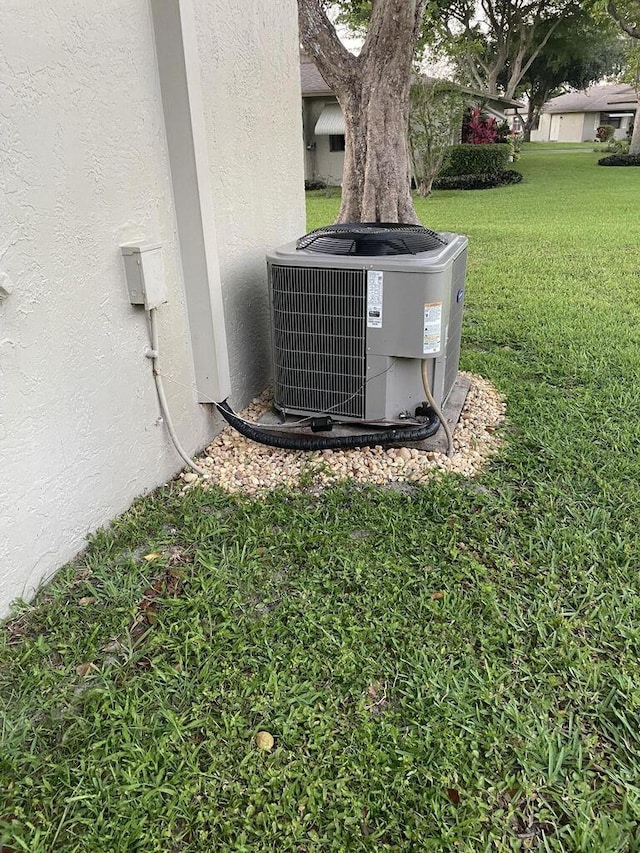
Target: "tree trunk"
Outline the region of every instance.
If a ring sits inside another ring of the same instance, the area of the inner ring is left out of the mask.
[[[534,125],[539,118],[544,103],[547,99],[547,94],[546,90],[541,100],[533,96],[530,92],[529,94],[526,120],[523,125],[523,141],[530,142],[531,140],[531,133]]]
[[[639,102],[636,110],[632,134],[630,143],[629,154],[638,155],[640,154],[640,93],[637,98]]]
[[[382,221],[408,223],[418,223],[410,190],[410,158],[408,142],[409,102],[413,55],[424,8],[424,0],[374,0],[367,36],[360,55],[356,58],[343,47],[324,12],[320,0],[298,0],[300,35],[304,47],[313,56],[320,71],[340,103],[345,118],[345,151],[341,207],[337,222]]]
[[[629,6],[618,9],[615,0],[608,0],[607,5],[607,11],[622,30],[626,34],[640,43],[640,26],[638,26],[638,9]],[[637,83],[637,76],[636,78],[636,95],[638,102],[635,115],[633,131],[630,143],[629,153],[635,155],[640,154],[640,88]]]
[[[344,100],[338,95],[345,118],[345,153],[342,189],[342,203],[337,222],[377,221],[384,222],[418,222],[409,186],[411,181],[408,135],[409,97],[398,98],[389,80],[380,79],[375,68],[373,75],[364,70],[361,86]]]

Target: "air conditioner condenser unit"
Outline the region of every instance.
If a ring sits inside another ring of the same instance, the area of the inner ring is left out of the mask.
[[[394,423],[413,416],[425,399],[421,362],[427,359],[430,385],[436,404],[441,407],[452,390],[458,372],[468,244],[467,237],[453,233],[439,233],[419,226],[377,223],[340,224],[322,228],[272,252],[267,258],[273,346],[275,406],[286,415],[314,416],[327,414],[337,421]]]

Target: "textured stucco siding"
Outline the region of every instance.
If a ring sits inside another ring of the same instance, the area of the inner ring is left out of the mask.
[[[550,141],[551,119],[552,118],[551,114],[546,113],[542,113],[540,117],[539,126],[537,130],[532,130],[531,135],[531,142],[545,142]]]
[[[135,0],[51,0],[5,0],[0,10],[0,283],[10,284],[13,293],[0,302],[0,616],[14,597],[30,597],[37,586],[82,548],[86,535],[125,509],[136,496],[165,481],[182,466],[161,422],[149,361],[143,355],[149,338],[144,311],[128,303],[119,244],[140,240],[161,242],[170,301],[159,312],[163,371],[178,382],[165,382],[175,429],[189,452],[202,447],[218,428],[219,420],[195,400],[193,368],[149,4]],[[297,234],[304,226],[297,43],[293,3],[252,2],[250,11],[236,4],[195,0],[208,27],[201,33],[208,87],[204,89],[212,170],[221,217],[219,227],[236,395],[244,399],[265,382],[268,373],[264,250]],[[262,76],[269,73],[264,93]]]
[[[599,125],[599,113],[584,113],[584,121],[582,141],[594,141],[596,138],[596,132]]]
[[[297,237],[305,232],[302,129],[300,97],[299,43],[295,0],[252,0],[248,5],[232,0],[209,0],[197,3],[196,25],[201,64],[212,188],[231,369],[232,400],[240,406],[268,382],[270,367],[270,343],[265,254],[268,249]]]

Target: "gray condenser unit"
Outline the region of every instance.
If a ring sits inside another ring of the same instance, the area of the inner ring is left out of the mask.
[[[428,377],[436,404],[443,406],[454,384],[458,373],[468,239],[460,234],[434,232],[420,226],[373,223],[330,225],[276,250],[267,257],[272,328],[275,406],[287,415],[330,415],[337,420],[394,422],[412,416],[425,399],[421,368],[423,359],[429,361]]]

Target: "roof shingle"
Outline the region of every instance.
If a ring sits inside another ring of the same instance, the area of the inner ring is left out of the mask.
[[[626,84],[613,84],[611,85],[595,86],[583,91],[574,92],[559,96],[548,101],[545,106],[546,113],[598,112],[608,112],[612,110],[618,110],[624,107],[635,109],[639,103],[634,88]]]
[[[307,54],[301,54],[300,59],[300,67],[302,95],[333,95],[332,91],[320,73],[312,59]]]

